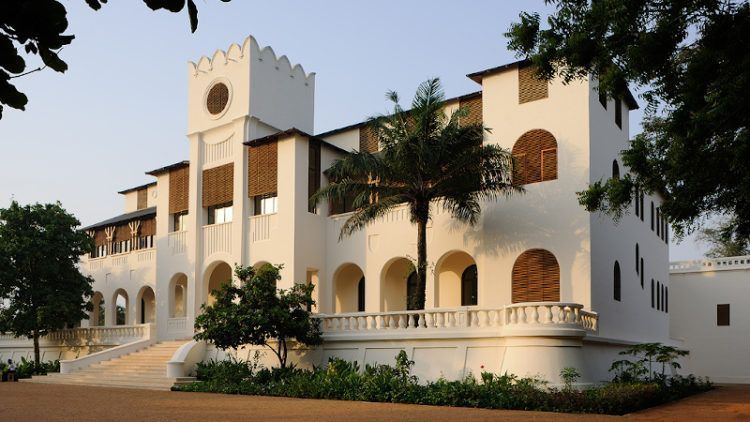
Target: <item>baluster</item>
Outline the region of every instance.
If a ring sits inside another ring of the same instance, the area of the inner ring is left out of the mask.
[[[406,327],[406,319],[404,314],[400,314],[398,317],[398,326],[397,328],[401,329],[405,329]]]
[[[548,305],[544,305],[544,318],[543,323],[548,324],[552,322],[553,315],[552,314],[552,306]]]
[[[407,323],[407,328],[411,329],[415,327],[415,323],[414,318],[415,318],[415,314],[408,314],[406,315]]]
[[[447,327],[446,321],[446,317],[444,312],[439,312],[437,315],[436,328],[443,328]]]
[[[425,313],[425,328],[434,328],[434,313]]]
[[[421,328],[427,328],[426,317],[427,317],[427,313],[421,313],[417,316],[419,316],[418,327]]]

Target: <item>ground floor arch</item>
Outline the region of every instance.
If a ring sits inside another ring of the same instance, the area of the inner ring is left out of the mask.
[[[186,274],[179,273],[174,275],[170,281],[169,290],[169,314],[170,318],[180,318],[186,316],[187,305],[188,279]]]
[[[92,296],[91,302],[93,306],[92,310],[89,314],[89,326],[103,326],[107,324],[105,318],[106,314],[105,309],[105,302],[104,297],[102,293],[96,290]]]
[[[136,306],[136,313],[137,323],[141,324],[152,323],[156,322],[156,300],[154,290],[149,286],[145,286],[140,289],[137,297]]]
[[[551,252],[543,249],[531,249],[522,253],[515,261],[512,272],[512,303],[527,302],[540,302],[547,301],[556,302],[560,301],[560,268],[557,260]]]
[[[230,265],[224,262],[219,262],[214,265],[210,266],[206,272],[204,293],[206,298],[205,303],[208,305],[212,305],[215,301],[215,299],[211,292],[219,288],[226,283],[231,282],[232,278],[232,269]]]
[[[443,255],[437,262],[435,270],[435,307],[445,307],[474,306],[478,304],[478,288],[477,269],[476,262],[472,256],[463,251],[452,251]]]
[[[401,258],[395,258],[386,263],[381,273],[381,309],[384,311],[400,311],[408,309],[407,303],[409,294],[413,292],[416,293],[417,279],[414,264],[407,258],[399,257]]]
[[[365,277],[361,268],[355,264],[348,263],[340,266],[334,273],[333,281],[334,303],[334,310],[336,313],[357,312],[365,312]]]
[[[129,301],[129,297],[127,293],[124,289],[121,288],[116,290],[113,294],[111,302],[111,313],[113,325],[127,325],[130,320],[130,316],[129,309],[130,305]]]

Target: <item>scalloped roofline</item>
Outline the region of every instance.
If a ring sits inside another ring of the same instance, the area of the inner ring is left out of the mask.
[[[189,60],[188,65],[194,76],[201,71],[207,71],[213,69],[214,64],[221,64],[226,65],[230,61],[238,61],[255,51],[261,60],[264,55],[270,54],[277,66],[285,61],[285,66],[292,73],[296,72],[301,74],[307,80],[315,76],[315,72],[306,73],[303,66],[298,63],[293,65],[286,55],[277,56],[275,52],[271,46],[266,46],[261,48],[256,39],[250,34],[243,42],[241,47],[238,43],[233,43],[225,50],[217,49],[211,57],[206,56],[202,56],[195,62]]]

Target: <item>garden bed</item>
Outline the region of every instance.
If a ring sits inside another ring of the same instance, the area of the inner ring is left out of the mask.
[[[608,383],[600,386],[578,389],[569,384],[562,388],[549,388],[544,380],[482,373],[479,381],[471,375],[460,381],[440,380],[421,384],[410,372],[413,362],[408,360],[405,353],[400,353],[395,366],[381,365],[367,366],[361,371],[357,364],[337,359],[330,360],[326,367],[307,370],[292,368],[259,369],[257,363],[231,360],[200,364],[197,373],[199,381],[174,387],[177,391],[205,392],[302,398],[363,401],[499,409],[505,409],[621,415],[672,401],[711,389],[711,383],[691,376],[658,377],[645,381]]]

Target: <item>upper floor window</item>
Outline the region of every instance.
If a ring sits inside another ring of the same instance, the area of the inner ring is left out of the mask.
[[[535,129],[522,134],[513,146],[512,154],[514,159],[514,172],[513,179],[515,184],[520,185],[533,183],[557,179],[557,143],[555,138],[550,132],[540,129]]]
[[[644,199],[645,196],[643,192],[641,190],[639,193],[640,197],[639,199],[641,212],[640,219],[641,217],[641,221],[644,221],[645,216]]]
[[[254,199],[254,215],[275,214],[278,210],[278,198],[276,192],[271,194],[255,196]]]
[[[613,286],[614,292],[613,296],[615,301],[621,301],[621,274],[620,269],[619,262],[615,261],[613,273]]]
[[[717,326],[730,326],[730,304],[717,304]]]
[[[655,209],[653,201],[651,202],[650,215],[650,220],[651,230],[654,231],[655,227]]]
[[[640,211],[640,194],[638,188],[636,188],[634,197],[635,207],[635,213],[636,217],[639,217]]]
[[[521,65],[518,70],[518,88],[519,104],[520,104],[546,98],[548,97],[548,81],[538,77],[536,67],[529,65]]]
[[[607,107],[607,97],[605,92],[601,91],[599,91],[598,94],[598,98],[600,103],[604,108],[606,111]]]
[[[619,166],[617,160],[613,160],[612,165],[612,178],[615,179],[619,179],[620,175],[620,173]]]
[[[230,222],[232,221],[233,214],[232,213],[232,203],[230,202],[224,204],[209,206],[207,210],[208,218],[208,225],[218,224]]]
[[[321,143],[311,139],[309,140],[308,179],[308,200],[320,189],[321,181]],[[317,213],[317,204],[313,204],[308,201],[308,212],[313,213]]]
[[[186,230],[187,228],[186,224],[186,220],[188,213],[186,210],[181,212],[175,213],[173,215],[173,230],[174,232]]]
[[[636,244],[635,247],[635,261],[636,273],[639,274],[640,272],[640,267],[639,263],[640,257],[639,248],[639,244]]]
[[[615,122],[618,127],[618,128],[622,129],[622,102],[621,100],[616,98],[614,102],[615,102]]]

